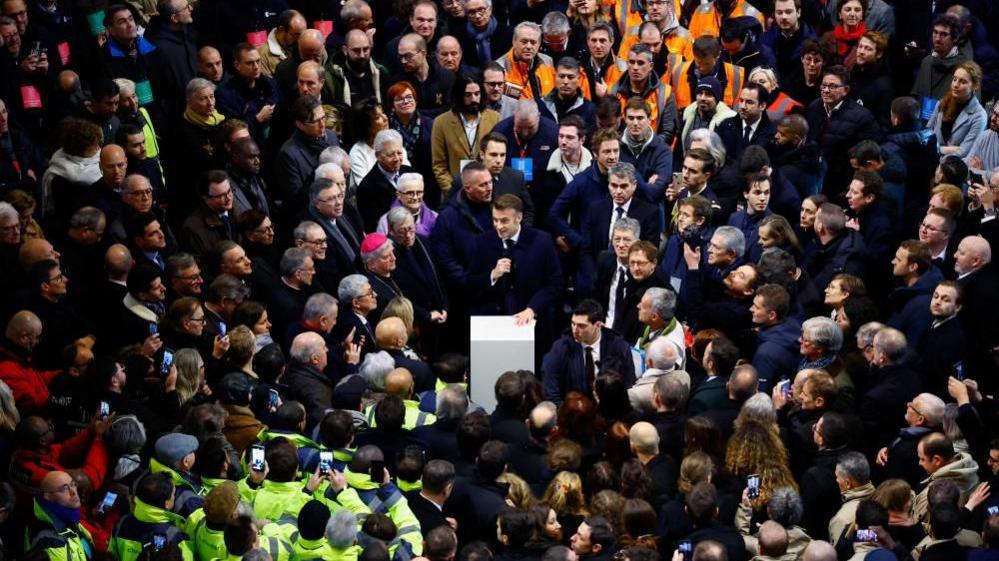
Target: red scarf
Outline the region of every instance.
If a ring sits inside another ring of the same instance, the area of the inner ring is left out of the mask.
[[[836,39],[838,56],[842,57],[846,56],[864,34],[866,31],[866,25],[862,21],[859,26],[851,33],[846,31],[842,24],[836,25],[833,31],[834,37]]]

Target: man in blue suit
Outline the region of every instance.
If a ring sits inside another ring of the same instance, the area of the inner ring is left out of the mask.
[[[634,384],[635,374],[630,345],[617,333],[603,326],[605,314],[599,303],[590,298],[580,302],[573,310],[571,321],[571,329],[556,341],[542,363],[544,398],[560,405],[565,395],[572,391],[578,391],[592,397],[594,379],[599,371],[614,370],[623,376],[628,387]]]
[[[492,217],[494,229],[481,235],[476,240],[467,284],[471,294],[473,315],[513,315],[516,325],[524,325],[535,319],[544,321],[553,309],[563,285],[562,275],[553,240],[546,232],[523,226],[523,203],[517,196],[507,194],[495,199],[492,205]]]

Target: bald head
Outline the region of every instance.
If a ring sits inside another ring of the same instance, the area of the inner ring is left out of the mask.
[[[370,46],[371,42],[367,33],[359,29],[352,29],[345,35],[345,46],[349,49],[366,45]]]
[[[404,400],[410,398],[412,394],[414,383],[412,375],[408,369],[402,368],[395,368],[386,375],[385,384],[385,393],[397,396]]]
[[[24,241],[19,251],[19,263],[26,272],[35,264],[43,260],[52,260],[59,263],[60,254],[56,252],[51,243],[43,239],[32,238]]]
[[[636,453],[647,455],[654,455],[658,454],[659,448],[659,437],[658,432],[652,424],[643,421],[636,423],[631,427],[629,436],[631,444]]]
[[[63,471],[52,471],[44,476],[40,485],[44,499],[48,501],[70,509],[76,509],[80,508],[80,500],[73,478],[67,473]]]
[[[129,249],[124,244],[114,244],[107,249],[105,256],[105,270],[112,279],[122,281],[126,278],[128,273],[132,266],[133,262]]]
[[[812,540],[805,549],[803,555],[803,561],[837,561],[837,556],[835,548],[828,542],[820,540]]]
[[[547,437],[555,427],[557,418],[557,408],[555,404],[549,401],[543,401],[533,408],[529,416],[529,420],[532,432],[537,437]]]
[[[101,149],[100,156],[100,161],[103,165],[104,162],[118,158],[125,158],[125,153],[123,148],[115,144],[107,144]]]
[[[301,60],[311,60],[321,63],[324,56],[324,39],[321,31],[313,29],[308,29],[302,33],[298,40],[298,45],[299,55]]]
[[[782,556],[786,553],[788,545],[788,535],[786,530],[778,523],[769,519],[760,526],[758,536],[760,551],[761,555],[765,555],[772,558],[778,558]]]
[[[23,310],[14,314],[8,322],[5,334],[10,341],[30,351],[37,343],[37,339],[41,336],[42,330],[42,321],[31,311]]]
[[[960,274],[970,273],[979,270],[991,261],[991,249],[987,240],[980,236],[968,236],[961,240],[955,255],[955,270]]]
[[[406,327],[402,320],[396,317],[391,317],[382,320],[377,325],[375,331],[375,336],[378,346],[383,349],[401,349],[405,344],[408,339],[408,335]]]

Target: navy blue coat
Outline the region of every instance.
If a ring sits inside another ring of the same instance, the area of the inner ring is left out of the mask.
[[[539,119],[539,130],[526,144],[520,145],[514,131],[514,119],[512,116],[498,122],[492,130],[506,137],[508,141],[506,165],[514,167],[512,163],[513,158],[527,157],[533,160],[532,180],[524,182],[530,185],[541,180],[553,151],[558,148],[558,125],[550,119],[543,117]]]
[[[431,235],[430,244],[437,261],[437,270],[449,287],[463,289],[467,281],[468,269],[471,262],[476,238],[483,233],[491,222],[491,212],[488,204],[484,205],[485,216],[483,220],[477,219],[463,191],[445,205],[438,217]]]
[[[849,161],[848,151],[859,142],[863,140],[872,140],[879,143],[882,139],[882,132],[871,112],[851,99],[844,100],[839,108],[833,112],[832,118],[828,117],[822,99],[817,99],[810,104],[805,112],[809,127],[809,139],[818,142],[829,168],[825,183],[825,193],[837,193],[845,189],[854,172]]]
[[[266,139],[264,131],[270,121],[260,124],[255,117],[265,105],[275,105],[279,103],[280,97],[277,82],[269,76],[262,75],[256,80],[252,90],[243,78],[237,75],[233,75],[216,89],[218,111],[228,118],[234,118],[242,120],[249,125],[251,134],[260,145],[264,145]]]
[[[646,180],[657,174],[656,181],[648,184],[647,192],[653,201],[659,201],[664,197],[666,189],[672,179],[673,161],[672,152],[659,135],[653,135],[651,141],[643,147],[639,154],[633,154],[625,142],[621,142],[620,149],[620,162],[630,163],[635,166],[639,176]]]
[[[932,294],[938,283],[944,279],[943,275],[937,267],[933,266],[912,285],[898,287],[888,295],[888,304],[890,313],[887,323],[890,327],[896,328],[904,333],[907,341],[915,342],[920,341],[930,326],[932,318],[929,307]]]
[[[782,81],[784,76],[788,76],[794,67],[801,64],[802,47],[805,40],[817,38],[814,30],[800,18],[799,22],[800,26],[798,31],[788,38],[784,37],[779,28],[775,25],[761,35],[760,43],[770,49],[775,55],[778,76]]]
[[[874,452],[890,443],[905,425],[904,416],[907,403],[922,391],[921,377],[904,364],[891,364],[878,369],[872,372],[873,383],[860,402],[858,412],[867,438],[865,440],[869,446],[868,451]]]
[[[718,376],[705,381],[696,387],[692,389],[687,407],[687,417],[693,417],[703,412],[714,409],[724,407],[728,400],[728,391],[726,385],[728,381],[728,376]]]
[[[800,360],[798,339],[801,334],[801,326],[796,319],[789,318],[778,324],[763,328],[759,331],[758,345],[753,358],[753,366],[757,369],[759,382],[761,391],[768,392],[770,387],[778,380],[783,378],[792,379],[797,372]]]
[[[836,274],[847,273],[863,278],[865,270],[865,263],[866,247],[859,233],[850,229],[845,229],[838,238],[831,241],[825,246],[817,245],[816,249],[808,256],[805,269],[812,278],[815,288],[821,293]]]
[[[892,219],[879,204],[872,204],[858,215],[859,229],[872,264],[883,264],[886,257],[891,254],[895,248],[895,230]]]
[[[551,350],[545,355],[542,365],[544,398],[557,404],[561,404],[565,395],[572,391],[577,391],[589,395],[592,390],[588,387],[585,369],[585,362],[582,345],[574,340],[570,332],[566,331],[552,346]],[[630,387],[635,382],[635,374],[630,345],[615,331],[605,328],[601,328],[598,371],[614,370],[624,376],[626,386]]]
[[[615,205],[610,199],[603,199],[587,207],[582,223],[582,243],[581,254],[582,262],[581,266],[588,274],[591,282],[596,275],[596,263],[598,255],[609,248],[610,239],[609,234],[612,221],[615,215],[614,209]],[[658,207],[634,196],[625,215],[639,221],[641,226],[640,239],[649,241],[658,247],[662,228],[660,224],[660,215]]]
[[[745,148],[751,145],[766,147],[774,136],[776,132],[776,124],[769,120],[767,113],[763,111],[761,118],[747,145],[743,141],[743,119],[738,115],[727,118],[717,125],[715,131],[722,140],[727,152],[726,158],[736,163]]]
[[[562,273],[554,242],[548,233],[529,227],[522,227],[517,243],[513,247],[513,270],[491,285],[490,274],[499,259],[503,257],[503,244],[495,230],[491,230],[478,237],[475,241],[468,277],[468,287],[472,293],[472,313],[482,315],[513,315],[530,307],[539,319],[552,311],[563,286]],[[509,286],[513,298],[505,292]]]
[[[787,146],[783,147],[772,144],[767,148],[772,164],[785,180],[794,186],[801,200],[813,194],[820,192],[823,175],[821,163],[821,152],[818,145],[813,141],[807,141],[800,147]]]
[[[573,248],[581,247],[583,240],[581,232],[582,219],[590,205],[602,200],[609,200],[608,187],[608,179],[600,174],[597,162],[595,160],[591,166],[578,174],[574,178],[560,193],[548,213],[548,230],[555,236],[564,236]],[[639,178],[635,197],[640,196],[648,202],[659,200],[651,197],[649,186],[643,179]],[[568,218],[569,214],[572,218],[571,224]]]

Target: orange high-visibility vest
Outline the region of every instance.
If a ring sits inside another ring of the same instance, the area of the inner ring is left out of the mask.
[[[497,62],[506,69],[505,83],[522,88],[520,99],[533,99],[543,97],[549,93],[555,86],[556,81],[554,67],[545,61],[540,53],[535,57],[534,69],[528,69],[526,64],[514,61],[512,49]],[[533,92],[529,79],[532,75],[537,78],[537,82],[540,87],[541,92]]]
[[[690,33],[680,25],[669,35],[664,40],[664,45],[671,54],[676,55],[688,60],[693,59],[692,42]],[[639,33],[641,25],[631,27],[622,39],[618,55],[622,59],[627,60],[628,54],[632,46],[639,42]]]
[[[662,108],[666,106],[672,93],[672,88],[666,83],[660,80],[656,87],[651,90],[644,98],[647,103],[651,106],[650,125],[653,131],[658,131],[658,122]],[[612,89],[612,93],[618,98],[621,108],[622,116],[626,105],[631,96],[623,92],[619,91],[621,85],[626,83],[629,78],[627,74],[624,74]]]
[[[769,120],[778,125],[782,119],[794,111],[801,111],[804,106],[783,92],[780,92],[777,98],[768,106],[767,111]]]
[[[603,6],[614,9],[615,22],[617,25],[618,36],[623,37],[630,28],[640,25],[644,20],[644,11],[637,8],[636,4],[637,0],[603,0]],[[674,13],[678,18],[681,11],[682,0],[673,0],[674,6]]]
[[[613,87],[619,80],[622,75],[626,74],[627,70],[627,62],[611,54],[607,55],[612,57],[613,61],[603,72],[602,78],[604,83],[608,86],[608,95],[610,95]],[[580,83],[580,88],[583,92],[584,98],[591,101],[595,101],[590,94],[590,86],[588,74],[581,68]],[[589,65],[589,60],[587,60],[585,65]]]
[[[688,78],[689,70],[694,61],[688,61],[672,69],[671,83],[673,87],[678,111],[682,111],[694,101]],[[723,65],[726,81],[723,97],[724,104],[734,107],[740,91],[744,85],[745,73],[743,68],[729,63],[719,63]]]
[[[703,35],[709,35],[720,38],[720,26],[723,16],[715,6],[715,2],[712,0],[700,5],[692,16],[689,26],[690,34],[694,37],[699,37]],[[744,0],[736,0],[736,4],[726,19],[744,16],[751,16],[757,19],[765,29],[765,15]]]

